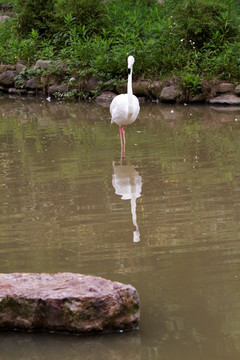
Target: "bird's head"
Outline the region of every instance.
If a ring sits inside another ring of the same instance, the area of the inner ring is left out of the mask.
[[[128,59],[128,72],[130,75],[131,70],[135,60],[133,56],[129,56]]]

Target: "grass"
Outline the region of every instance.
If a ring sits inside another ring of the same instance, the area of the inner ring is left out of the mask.
[[[0,5],[3,4],[10,5],[11,6],[13,2],[12,0],[0,0]]]

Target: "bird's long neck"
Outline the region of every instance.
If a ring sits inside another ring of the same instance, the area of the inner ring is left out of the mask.
[[[133,92],[132,87],[132,67],[128,69],[128,83],[127,87],[128,99],[128,113],[131,114],[133,112],[132,105]]]
[[[133,94],[132,85],[132,68],[129,68],[128,71],[128,82],[127,89],[128,95],[130,98]]]

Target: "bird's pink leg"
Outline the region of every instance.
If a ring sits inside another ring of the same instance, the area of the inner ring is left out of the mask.
[[[125,148],[125,142],[126,144],[125,137],[125,124],[122,128],[122,132],[123,138],[124,146]]]
[[[121,150],[123,146],[122,133],[121,125],[119,125],[119,132],[120,136],[121,148]]]
[[[125,125],[122,126],[122,128],[120,124],[119,128],[120,138],[121,146],[121,150],[124,154],[125,152],[125,142],[126,144],[125,137]]]

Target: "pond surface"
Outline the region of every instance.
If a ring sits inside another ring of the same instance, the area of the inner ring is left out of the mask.
[[[239,359],[240,351],[240,108],[231,107],[185,106],[157,104],[142,104],[139,119],[126,129],[126,154],[121,154],[118,126],[110,123],[109,110],[95,104],[81,103],[60,104],[43,100],[24,100],[0,98],[0,272],[76,272],[101,276],[112,280],[131,284],[137,288],[141,301],[141,315],[140,330],[135,332],[86,337],[51,334],[0,333],[0,360],[35,359],[93,360],[97,359],[158,360]]]

